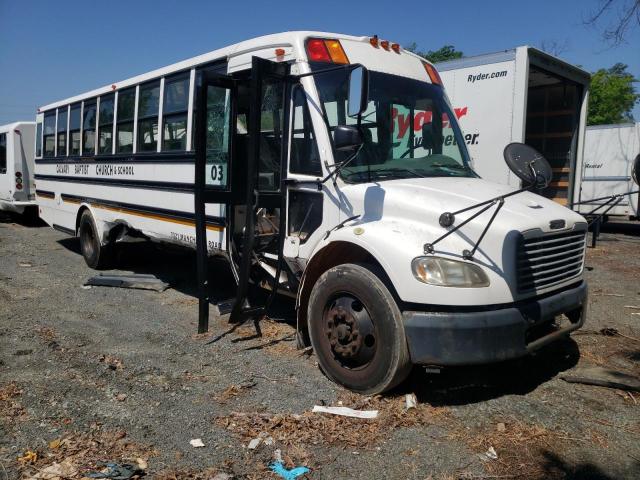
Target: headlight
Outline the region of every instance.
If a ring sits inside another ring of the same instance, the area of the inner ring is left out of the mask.
[[[412,270],[414,275],[418,280],[428,284],[441,286],[454,287],[462,287],[473,288],[489,286],[490,282],[488,277],[480,266],[470,263],[453,260],[437,257],[417,257],[412,262]]]

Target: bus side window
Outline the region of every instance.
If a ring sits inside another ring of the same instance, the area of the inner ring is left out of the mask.
[[[163,109],[162,151],[173,151],[186,150],[187,128],[187,119],[189,88],[189,75],[180,74],[178,77],[169,78],[165,79]]]
[[[70,155],[80,155],[80,123],[81,107],[80,103],[75,105],[71,106],[69,123],[69,140],[70,144],[69,147]]]
[[[323,175],[319,155],[307,102],[306,95],[301,85],[295,85],[293,95],[293,114],[290,157],[290,171],[293,173],[305,174],[317,176]]]
[[[56,117],[55,110],[50,112],[45,113],[44,120],[44,157],[53,157],[55,154],[55,132]]]
[[[267,81],[263,84],[261,108],[259,160],[258,171],[258,190],[277,191],[280,187],[280,171],[282,136],[284,83],[279,81],[273,82]]]
[[[140,86],[138,109],[138,136],[137,151],[142,152],[157,151],[158,122],[159,108],[160,81],[153,81],[155,82]]]
[[[67,156],[67,123],[68,107],[66,106],[58,109],[57,136],[57,156]]]
[[[36,157],[41,157],[42,155],[42,122],[38,122],[37,124],[36,131]]]
[[[82,155],[94,155],[95,153],[96,120],[96,100],[86,101],[84,103],[82,150]]]
[[[118,94],[117,106],[116,149],[116,153],[131,153],[133,149],[134,115],[135,109],[135,87],[129,89],[120,91]]]
[[[108,94],[100,98],[99,126],[98,127],[98,153],[103,154],[111,154],[112,152],[114,109],[114,94]]]
[[[6,174],[7,168],[7,164],[6,141],[6,134],[2,133],[0,136],[0,174]]]

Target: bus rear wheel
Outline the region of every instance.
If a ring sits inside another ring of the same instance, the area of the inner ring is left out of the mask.
[[[110,267],[112,255],[112,251],[111,245],[103,245],[100,241],[95,222],[89,210],[85,210],[81,216],[79,224],[79,235],[81,251],[86,264],[91,268],[96,269],[106,269]]]
[[[332,380],[351,390],[364,394],[377,394],[391,389],[403,381],[410,372],[411,364],[400,311],[390,291],[376,273],[377,269],[370,265],[344,264],[332,268],[320,276],[312,290],[309,301],[308,314],[310,339],[322,370]]]

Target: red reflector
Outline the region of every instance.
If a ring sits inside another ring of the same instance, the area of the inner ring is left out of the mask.
[[[16,188],[17,190],[21,190],[23,187],[21,183],[16,183]]]
[[[396,53],[400,53],[400,45],[397,43],[392,43],[391,45],[391,49]]]
[[[441,85],[442,87],[442,81],[440,76],[436,69],[431,65],[426,63],[423,63],[424,67],[427,72],[430,79],[433,84]]]
[[[373,47],[378,48],[379,44],[379,40],[377,35],[375,35],[368,40]]]
[[[308,39],[306,47],[309,61],[332,62],[331,58],[324,42],[322,39]]]
[[[277,48],[276,50],[275,48],[275,54],[277,57],[281,57],[285,55],[285,50],[281,48]]]
[[[389,49],[389,41],[385,40],[379,41],[382,48],[388,51]]]

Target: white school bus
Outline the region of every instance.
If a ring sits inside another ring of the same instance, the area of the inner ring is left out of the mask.
[[[515,144],[505,149],[505,156],[524,181],[521,190],[484,181],[472,169],[464,140],[436,70],[430,63],[384,39],[314,32],[289,32],[252,39],[39,108],[37,123],[42,125],[42,153],[36,160],[37,196],[42,218],[54,228],[78,236],[85,261],[94,268],[108,267],[113,244],[131,234],[197,248],[200,332],[207,328],[209,298],[207,257],[218,254],[228,260],[238,285],[230,321],[239,321],[266,313],[277,292],[295,297],[300,341],[310,342],[327,377],[354,390],[369,393],[390,389],[405,378],[412,364],[455,365],[492,362],[522,356],[579,328],[584,323],[587,293],[583,272],[586,223],[580,215],[529,191],[545,183],[545,159]],[[265,303],[247,300],[250,285],[263,285],[272,291]]]
[[[7,125],[0,126],[0,210],[22,214],[28,209],[35,211],[36,206],[33,181],[34,167],[34,152],[35,122],[15,122]]]

